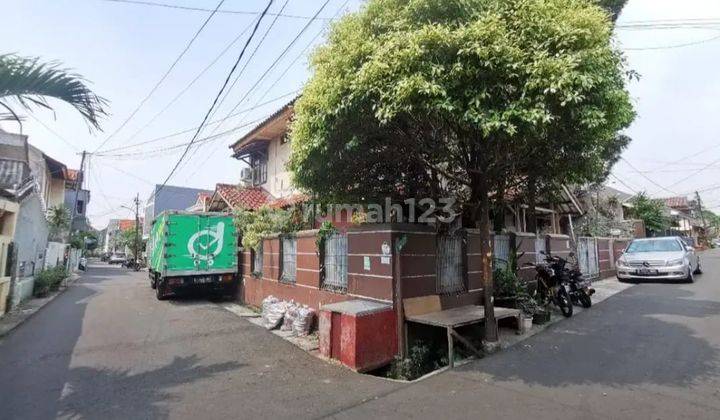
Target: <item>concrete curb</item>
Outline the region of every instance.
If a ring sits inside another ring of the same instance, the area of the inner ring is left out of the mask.
[[[55,293],[43,298],[33,298],[23,303],[18,307],[0,317],[0,340],[25,322],[72,286],[80,277],[77,273],[72,273],[66,281],[65,286],[61,286]]]

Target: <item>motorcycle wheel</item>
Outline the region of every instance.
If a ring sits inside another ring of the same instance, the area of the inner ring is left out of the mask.
[[[571,317],[573,313],[573,306],[572,301],[564,287],[560,287],[557,293],[556,300],[557,298],[557,303],[564,317]]]
[[[592,306],[592,302],[591,298],[586,292],[582,291],[579,296],[579,301],[582,307],[585,308],[589,308]]]

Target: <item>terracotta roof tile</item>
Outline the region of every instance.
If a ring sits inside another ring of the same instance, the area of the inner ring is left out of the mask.
[[[689,203],[687,199],[687,197],[680,196],[678,197],[674,197],[664,198],[663,200],[668,207],[675,208],[687,208],[689,207]]]
[[[255,210],[268,203],[272,198],[268,192],[261,188],[257,187],[239,187],[235,185],[227,184],[216,184],[216,192],[233,208],[241,208]]]
[[[295,194],[288,197],[280,198],[271,200],[268,204],[269,207],[274,208],[283,208],[294,205],[302,203],[307,201],[311,198],[304,194]]]

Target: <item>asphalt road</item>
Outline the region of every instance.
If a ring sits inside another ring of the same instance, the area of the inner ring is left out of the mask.
[[[628,290],[501,353],[409,385],[353,373],[320,360],[210,302],[199,299],[157,302],[144,273],[134,273],[118,267],[95,266],[76,284],[0,342],[0,419],[100,418],[361,418],[548,418],[631,418],[635,419],[720,418],[720,251],[703,254],[704,273],[695,284],[642,284]]]

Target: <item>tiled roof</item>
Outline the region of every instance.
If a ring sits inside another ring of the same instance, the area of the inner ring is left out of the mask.
[[[689,203],[687,199],[687,197],[679,196],[681,197],[671,197],[663,199],[663,200],[668,207],[675,208],[685,208],[689,207]]]
[[[228,147],[232,149],[236,148],[245,141],[249,139],[253,136],[264,127],[271,122],[276,119],[284,113],[287,109],[291,108],[300,96],[297,96],[277,110],[274,113],[258,124],[250,131],[234,143]]]
[[[274,208],[283,208],[294,205],[306,202],[311,198],[304,194],[295,194],[288,197],[280,198],[271,200],[268,204],[269,207]]]
[[[75,181],[77,180],[78,172],[80,171],[73,169],[69,169],[68,167],[67,172],[67,179],[71,181]]]
[[[133,219],[126,219],[122,220],[119,220],[119,230],[124,231],[132,229],[135,227],[135,220]]]
[[[216,184],[216,192],[233,208],[241,208],[255,210],[268,203],[272,198],[267,191],[258,187],[239,187],[235,185],[227,184]]]

